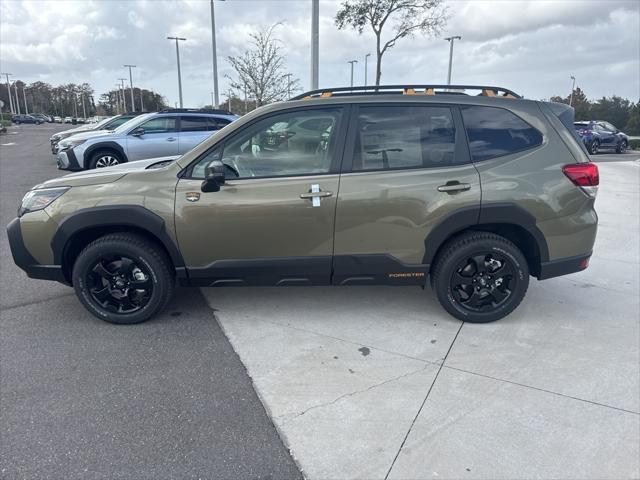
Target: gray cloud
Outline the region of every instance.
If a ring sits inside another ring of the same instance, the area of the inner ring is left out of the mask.
[[[55,83],[90,81],[98,94],[113,87],[118,77],[127,76],[122,64],[135,63],[134,84],[159,91],[173,103],[177,98],[174,44],[165,39],[170,34],[188,38],[181,46],[185,101],[190,107],[209,103],[211,87],[211,60],[209,2],[205,0],[160,1],[93,1],[7,1],[0,3],[0,59],[2,71],[8,70],[27,82],[41,80]],[[456,44],[453,78],[457,83],[487,83],[504,85],[533,98],[545,98],[555,94],[568,94],[570,87],[569,75],[573,74],[590,97],[617,94],[637,100],[640,96],[640,4],[635,1],[490,1],[473,0],[448,2],[452,16],[446,33],[462,35],[463,39]],[[310,0],[259,1],[255,0],[230,0],[216,3],[219,63],[221,90],[226,91],[228,82],[223,75],[231,73],[225,56],[239,54],[246,47],[250,32],[259,27],[284,22],[278,29],[290,71],[307,87],[309,82],[309,44]],[[356,81],[362,84],[364,54],[374,52],[373,36],[367,32],[361,36],[352,31],[338,31],[332,23],[339,1],[322,1],[321,6],[320,84],[327,86],[346,85],[350,79],[347,60],[358,59]],[[444,40],[419,37],[402,41],[384,57],[382,83],[440,83],[446,80],[448,46]],[[374,65],[370,62],[369,79],[374,78]]]

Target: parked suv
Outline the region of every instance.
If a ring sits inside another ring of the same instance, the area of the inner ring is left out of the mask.
[[[73,286],[80,301],[94,316],[113,323],[141,323],[162,309],[170,299],[176,283],[193,286],[284,285],[432,285],[442,306],[456,318],[471,322],[488,322],[504,317],[519,305],[528,287],[530,274],[540,280],[586,269],[598,230],[594,202],[599,181],[597,165],[591,163],[573,133],[573,110],[570,106],[521,99],[514,93],[498,87],[412,86],[320,90],[258,109],[211,136],[175,161],[153,159],[92,172],[68,175],[39,184],[25,195],[17,217],[7,228],[14,261],[32,277],[54,280]],[[167,120],[166,114],[147,118]],[[482,95],[469,95],[475,87]]]
[[[603,121],[583,121],[574,123],[574,128],[590,154],[595,155],[601,150],[613,150],[617,153],[624,153],[628,147],[629,141],[628,136],[619,130],[609,122]]]
[[[99,132],[113,130],[137,116],[141,115],[141,113],[127,113],[107,118],[95,124],[87,124],[71,129],[56,133],[50,137],[51,150],[54,155],[58,153],[58,143],[64,139],[76,134],[86,132]]]
[[[59,169],[77,170],[99,168],[117,165],[122,163],[162,156],[173,156],[186,153],[213,133],[235,120],[237,116],[222,110],[200,110],[176,109],[142,115],[135,120],[122,125],[109,134],[92,137],[88,135],[72,136],[60,142],[58,150],[57,161]]]

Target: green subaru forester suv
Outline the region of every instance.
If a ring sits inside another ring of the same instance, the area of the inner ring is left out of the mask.
[[[312,91],[288,101],[263,107],[230,124],[175,161],[156,159],[63,176],[37,186],[27,193],[8,233],[14,261],[31,277],[54,280],[73,286],[82,304],[95,316],[113,323],[131,324],[146,320],[166,306],[176,285],[206,286],[413,285],[424,287],[429,281],[443,307],[456,318],[471,322],[490,322],[513,312],[525,295],[531,275],[540,280],[586,269],[596,237],[597,217],[594,206],[599,172],[574,134],[572,109],[565,105],[527,100],[504,88],[485,86],[404,85],[400,86],[340,88]]]

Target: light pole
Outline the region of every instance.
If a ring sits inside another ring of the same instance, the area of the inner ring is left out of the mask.
[[[87,118],[86,114],[85,103],[85,97],[84,92],[81,92],[81,97],[83,113],[83,118],[85,119]]]
[[[116,97],[116,113],[124,113],[124,109],[122,104],[120,90],[121,86],[120,83],[116,83],[116,89],[115,93]]]
[[[23,97],[25,108],[25,114],[27,115],[29,114],[28,109],[26,95],[26,86],[23,86]]]
[[[575,89],[575,80],[576,82],[575,76],[571,75],[570,77],[572,80],[572,90],[570,95],[570,99],[569,106],[572,106],[572,103],[573,93]]]
[[[368,61],[368,57],[372,55],[369,53],[365,55],[364,70],[364,85],[366,88],[367,84],[367,73],[368,68],[367,67]]]
[[[176,45],[177,66],[178,78],[179,98],[180,108],[183,108],[182,83],[181,82],[180,57],[179,52],[179,41],[186,41],[186,38],[178,37],[167,37],[167,39],[174,40]]]
[[[128,67],[129,71],[130,89],[131,102],[132,108],[132,112],[135,112],[135,107],[133,90],[132,77],[132,68],[136,68],[136,65],[124,65],[124,67]]]
[[[15,83],[14,81],[15,99],[15,104],[18,116],[19,115],[21,114],[19,102],[19,95],[17,81]]]
[[[451,83],[452,64],[453,52],[454,41],[457,39],[460,40],[462,36],[450,36],[452,37],[447,37],[444,39],[450,42],[449,62],[447,80],[447,85],[450,85]]]
[[[124,78],[121,78],[117,79],[121,82],[120,85],[120,91],[122,99],[123,109],[123,113],[127,113],[127,108],[126,97],[124,89],[124,82],[127,80]]]
[[[311,90],[315,90],[318,89],[319,68],[319,0],[312,0],[312,10],[311,33]]]
[[[212,107],[217,109],[219,106],[218,83],[217,64],[217,49],[216,44],[215,23],[214,0],[210,0],[211,20],[212,44],[212,56],[213,90],[214,99],[212,101]]]
[[[290,73],[286,73],[288,74],[284,74],[283,77],[287,77],[287,99],[289,100],[291,97],[291,76],[292,74]]]
[[[9,100],[11,114],[15,114],[13,103],[11,92],[10,84],[9,80],[9,76],[10,76],[14,75],[10,73],[1,73],[0,75],[5,75],[6,77],[6,83]]]
[[[351,64],[351,69],[350,82],[350,86],[353,87],[354,73],[354,64],[359,62],[356,60],[351,60],[351,61],[346,62]]]

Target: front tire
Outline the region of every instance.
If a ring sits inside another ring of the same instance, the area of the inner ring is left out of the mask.
[[[463,321],[474,323],[484,323],[498,320],[510,314],[520,303],[524,297],[529,283],[529,271],[526,259],[520,250],[511,242],[505,238],[490,232],[469,232],[454,238],[446,245],[438,256],[432,274],[432,285],[442,306],[453,316]]]
[[[112,151],[108,150],[100,150],[93,154],[89,163],[89,169],[103,168],[118,165],[124,162],[122,158],[119,154]]]
[[[111,323],[122,324],[134,324],[146,321],[164,308],[172,296],[174,288],[174,278],[170,268],[170,263],[163,251],[155,244],[138,235],[126,233],[116,233],[101,237],[86,246],[79,255],[73,267],[72,280],[76,294],[85,308],[96,317]]]
[[[620,154],[625,153],[628,147],[627,144],[626,140],[622,140],[616,149],[616,153]]]

